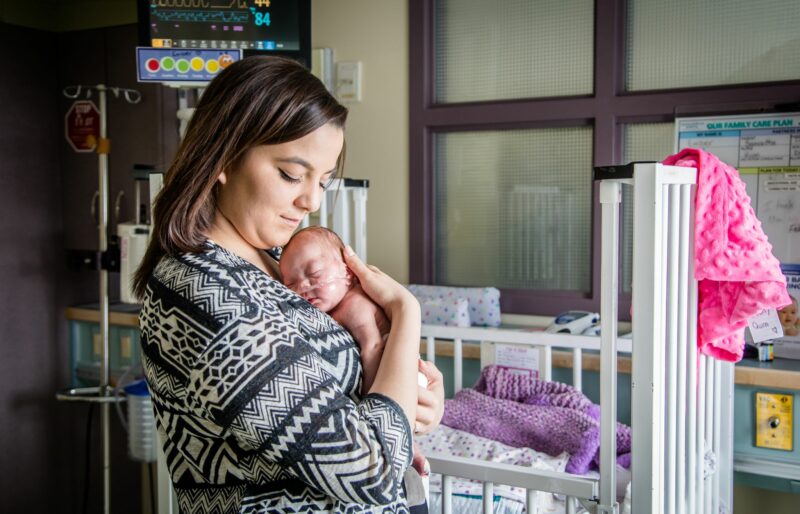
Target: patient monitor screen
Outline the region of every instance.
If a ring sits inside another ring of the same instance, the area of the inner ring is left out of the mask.
[[[262,50],[281,52],[301,49],[301,24],[299,2],[295,0],[139,0],[146,2],[149,19],[150,47]]]

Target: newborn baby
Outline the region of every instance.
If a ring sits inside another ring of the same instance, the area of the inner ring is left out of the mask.
[[[362,383],[362,394],[366,394],[374,382],[382,355],[386,337],[389,333],[390,323],[382,309],[362,290],[345,264],[342,255],[344,245],[338,235],[326,228],[313,226],[297,232],[283,249],[280,260],[280,270],[284,284],[322,311],[327,313],[350,333],[360,347],[363,372]],[[412,466],[422,475],[425,461],[415,442]],[[419,372],[419,382],[422,387],[428,386],[426,376]]]

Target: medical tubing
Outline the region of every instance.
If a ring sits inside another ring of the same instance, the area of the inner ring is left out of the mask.
[[[120,393],[127,384],[125,383],[124,379],[128,377],[136,366],[129,366],[117,381],[117,385],[113,390],[113,395],[115,399],[121,397]],[[115,402],[115,408],[121,424],[127,434],[129,430],[127,419],[123,413],[120,405],[120,401]],[[136,379],[129,382],[130,383],[134,383]]]
[[[323,288],[329,288],[335,285],[340,281],[347,281],[349,277],[345,276],[334,276],[332,277],[328,277],[322,278],[318,280],[303,287],[299,287],[295,290],[298,294],[303,295],[307,294],[313,291],[316,291]]]

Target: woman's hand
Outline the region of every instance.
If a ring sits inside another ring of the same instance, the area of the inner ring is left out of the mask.
[[[414,429],[415,433],[420,434],[426,434],[432,432],[439,424],[442,418],[444,409],[444,391],[443,378],[442,374],[432,362],[419,360],[419,370],[425,375],[428,380],[428,384],[427,388],[419,387],[417,408],[416,413],[416,421]]]
[[[374,266],[365,264],[353,251],[348,245],[343,252],[344,260],[348,267],[358,279],[361,287],[371,299],[383,309],[391,322],[393,313],[397,313],[402,309],[406,310],[413,309],[420,310],[419,303],[410,291]]]

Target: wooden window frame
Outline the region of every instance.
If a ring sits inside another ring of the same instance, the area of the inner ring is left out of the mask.
[[[634,92],[625,92],[625,28],[626,0],[596,0],[594,29],[594,94],[580,96],[443,104],[435,104],[435,0],[409,0],[409,129],[410,165],[409,276],[411,283],[432,284],[435,274],[435,136],[439,132],[593,126],[593,165],[619,164],[622,154],[624,125],[629,123],[672,122],[677,116],[726,115],[759,112],[777,112],[800,108],[800,80],[762,83]],[[595,184],[592,196],[591,287],[588,293],[546,290],[501,289],[501,308],[504,313],[553,315],[569,309],[599,310],[600,300],[600,230],[598,189]],[[631,302],[630,295],[620,295],[620,318],[626,320]]]

